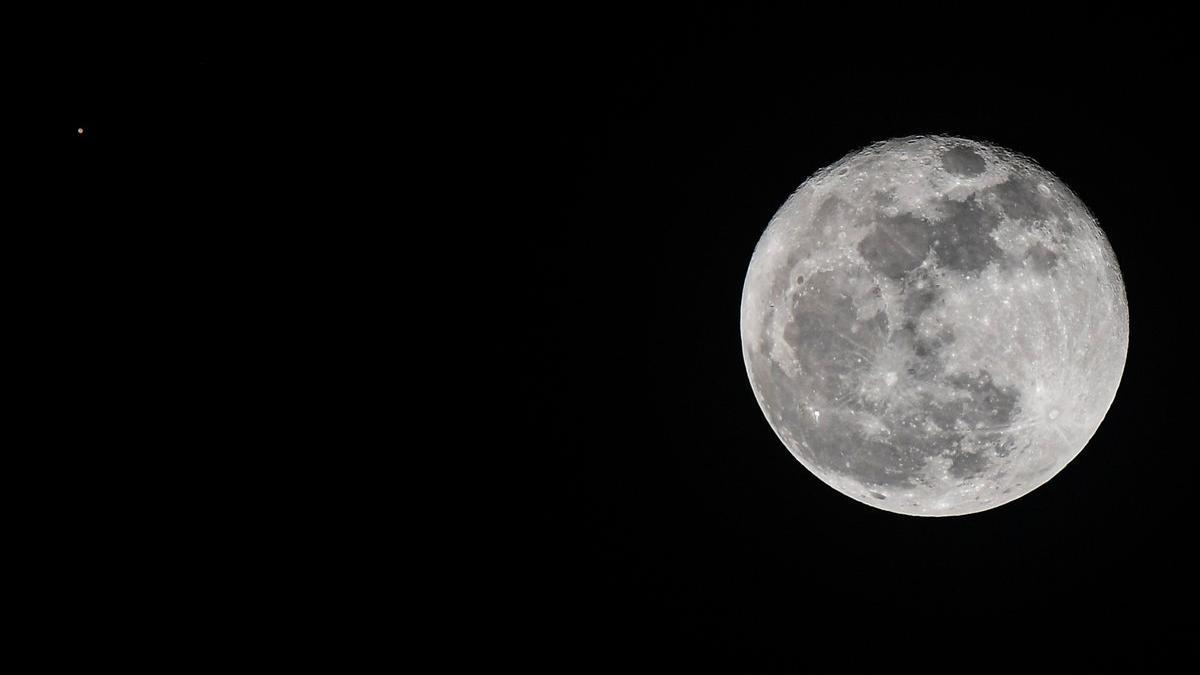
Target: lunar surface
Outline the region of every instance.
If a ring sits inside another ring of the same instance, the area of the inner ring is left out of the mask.
[[[753,254],[742,294],[741,327],[744,358],[753,391],[769,423],[789,451],[818,478],[845,495],[885,511],[924,516],[962,515],[993,508],[1022,496],[1046,482],[1077,456],[1097,429],[1115,397],[1125,363],[1128,340],[1128,310],[1117,260],[1097,221],[1066,185],[1028,158],[996,146],[966,139],[930,136],[888,140],[854,153],[809,178],[770,221]]]

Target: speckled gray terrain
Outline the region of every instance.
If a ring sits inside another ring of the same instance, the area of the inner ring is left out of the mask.
[[[1050,479],[1080,452],[1100,424],[1114,398],[1124,366],[1128,340],[1128,312],[1119,269],[1112,250],[1091,214],[1067,187],[1029,159],[993,145],[951,137],[913,137],[883,142],[852,154],[810,178],[777,212],[755,249],[743,290],[741,326],[745,364],[760,406],[780,439],[805,467],[841,493],[880,509],[914,515],[959,515],[989,509],[1019,497]]]

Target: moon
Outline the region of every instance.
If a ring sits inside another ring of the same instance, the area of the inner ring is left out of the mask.
[[[803,466],[840,493],[878,509],[915,516],[949,516],[981,512],[1017,499],[1047,482],[1082,451],[1101,423],[1116,395],[1126,360],[1129,329],[1125,291],[1115,254],[1093,215],[1063,182],[1025,156],[989,143],[948,136],[919,136],[884,141],[850,154],[806,180],[774,215],[753,252],[743,289],[740,326],[745,364],[754,395],[776,435]]]

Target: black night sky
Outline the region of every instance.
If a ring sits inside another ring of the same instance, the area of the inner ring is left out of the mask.
[[[236,623],[252,641],[271,617],[368,617],[372,634],[395,632],[405,659],[410,622],[449,631],[451,655],[515,654],[552,672],[759,672],[762,659],[825,673],[814,661],[928,671],[1030,656],[1053,645],[1135,667],[1175,652],[1195,604],[1195,456],[1196,136],[1194,26],[1181,14],[1097,2],[1057,14],[1041,4],[944,5],[919,12],[854,5],[816,10],[794,2],[789,10],[572,8],[464,11],[436,32],[414,13],[289,24],[291,13],[217,16],[190,5],[134,42],[76,20],[87,41],[65,38],[9,62],[16,122],[5,131],[16,199],[31,202],[9,229],[24,366],[34,372],[11,414],[37,427],[42,451],[15,449],[28,508],[30,587],[39,599],[26,624],[82,627],[92,650],[104,649],[115,617],[136,612],[147,637],[168,636],[178,615],[208,628]],[[1108,236],[1123,272],[1132,323],[1125,377],[1105,421],[1084,451],[1050,482],[1010,504],[968,517],[901,517],[854,502],[817,480],[786,451],[764,418],[747,381],[738,323],[743,280],[755,244],[778,207],[813,172],[874,141],[916,134],[951,134],[989,141],[1030,156],[1078,193]],[[458,489],[486,458],[516,472],[485,476],[501,493],[470,506],[472,523],[487,521],[487,544],[439,518],[477,493]],[[471,549],[443,566],[443,549],[410,536],[413,518]],[[453,461],[449,485],[400,507],[434,478],[414,464],[435,456]],[[317,613],[316,586],[371,608]],[[416,383],[412,369],[432,365],[447,394]],[[424,438],[422,404],[453,417]],[[451,579],[407,571],[418,560],[434,560]],[[389,573],[366,583],[358,565],[384,561]],[[436,614],[410,602],[425,592],[438,598]],[[490,260],[495,270],[462,260],[473,253]],[[499,409],[505,420],[493,426],[478,419]],[[449,181],[448,196],[424,187]]]
[[[594,19],[532,60],[539,92],[529,113],[546,142],[548,192],[568,195],[550,225],[528,229],[527,251],[538,262],[528,284],[555,320],[529,332],[530,360],[541,364],[528,420],[558,461],[538,479],[551,488],[542,522],[548,529],[536,587],[554,619],[547,631],[576,654],[679,659],[777,655],[803,666],[807,654],[845,651],[937,664],[920,645],[986,654],[1005,650],[992,639],[1042,643],[1081,624],[1122,633],[1135,650],[1156,651],[1174,634],[1173,609],[1192,597],[1193,441],[1189,441],[1189,314],[1193,264],[1190,152],[1195,111],[1188,94],[1194,66],[1177,21],[1101,6],[1069,17],[1007,6],[1011,16],[950,16],[934,23],[896,11],[873,14],[696,11],[673,16]],[[1082,454],[1049,483],[1009,505],[967,517],[926,519],[894,515],[853,502],[821,483],[789,455],[766,423],[747,382],[738,327],[741,287],[753,246],[776,209],[812,172],[876,140],[930,132],[985,139],[1031,156],[1070,186],[1097,216],[1121,263],[1131,314],[1130,348],[1121,388],[1102,426]]]

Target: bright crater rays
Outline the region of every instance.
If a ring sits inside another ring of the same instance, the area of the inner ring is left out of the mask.
[[[1027,158],[990,144],[950,137],[915,137],[882,142],[850,155],[807,180],[776,213],[754,251],[743,290],[741,328],[746,369],[761,408],[782,442],[805,467],[844,495],[885,510],[914,515],[959,515],[990,509],[1024,495],[1050,479],[1081,451],[1104,418],[1119,385],[1128,345],[1128,312],[1118,264],[1104,235],[1080,200],[1059,180]]]

